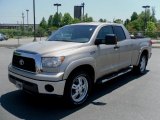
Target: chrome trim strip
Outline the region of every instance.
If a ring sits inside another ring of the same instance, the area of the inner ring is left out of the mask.
[[[41,55],[37,53],[26,51],[21,50],[17,50],[13,53],[16,54],[16,53],[20,55],[19,56],[30,58],[34,59],[35,61],[36,72],[33,72],[21,69],[21,70],[26,71],[32,73],[40,73],[42,70],[41,57]],[[17,67],[16,66],[16,68],[17,68]]]
[[[104,83],[115,78],[125,74],[126,73],[130,72],[132,69],[130,69],[124,72],[122,72],[110,78],[102,80],[102,83]]]

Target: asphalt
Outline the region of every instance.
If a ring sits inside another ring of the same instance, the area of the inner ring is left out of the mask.
[[[66,108],[63,103],[61,99],[53,96],[34,96],[24,93],[17,89],[14,85],[9,82],[8,77],[8,72],[7,67],[11,61],[13,52],[16,48],[0,47],[0,120],[58,120],[62,119],[63,120],[160,120],[160,93],[159,95],[160,87],[159,77],[160,71],[159,72],[160,65],[159,63],[160,59],[159,52],[160,54],[160,49],[152,49],[153,54],[151,58],[148,63],[146,74],[142,75],[143,76],[138,76],[132,73],[127,74],[113,80],[102,85],[96,86],[93,92],[89,98],[86,104],[85,104],[80,107],[72,109]]]

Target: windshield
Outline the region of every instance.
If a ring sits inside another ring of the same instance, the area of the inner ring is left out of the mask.
[[[66,26],[61,28],[55,32],[53,33],[52,34],[48,39],[48,41],[58,41],[73,42],[84,43],[89,41],[93,33],[97,26],[93,25],[69,25],[71,26]]]

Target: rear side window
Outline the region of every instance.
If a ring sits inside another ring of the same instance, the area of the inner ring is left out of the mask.
[[[121,26],[113,26],[114,32],[116,36],[117,36],[119,41],[125,40],[126,38],[125,34]]]
[[[104,26],[106,27],[102,27],[99,32],[97,38],[97,39],[101,39],[104,40],[106,35],[109,34],[113,34],[113,31],[112,26]]]

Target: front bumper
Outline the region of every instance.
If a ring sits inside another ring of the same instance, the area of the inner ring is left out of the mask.
[[[9,64],[8,71],[8,75],[9,79],[12,83],[16,85],[17,83],[21,83],[21,89],[26,90],[30,92],[31,92],[35,93],[34,92],[42,94],[48,94],[63,95],[64,91],[65,84],[66,80],[63,80],[63,73],[51,74],[35,74],[31,73],[21,70],[15,68],[10,65]],[[46,86],[50,86],[50,87],[52,86],[53,87],[53,91],[48,90],[47,91]]]

